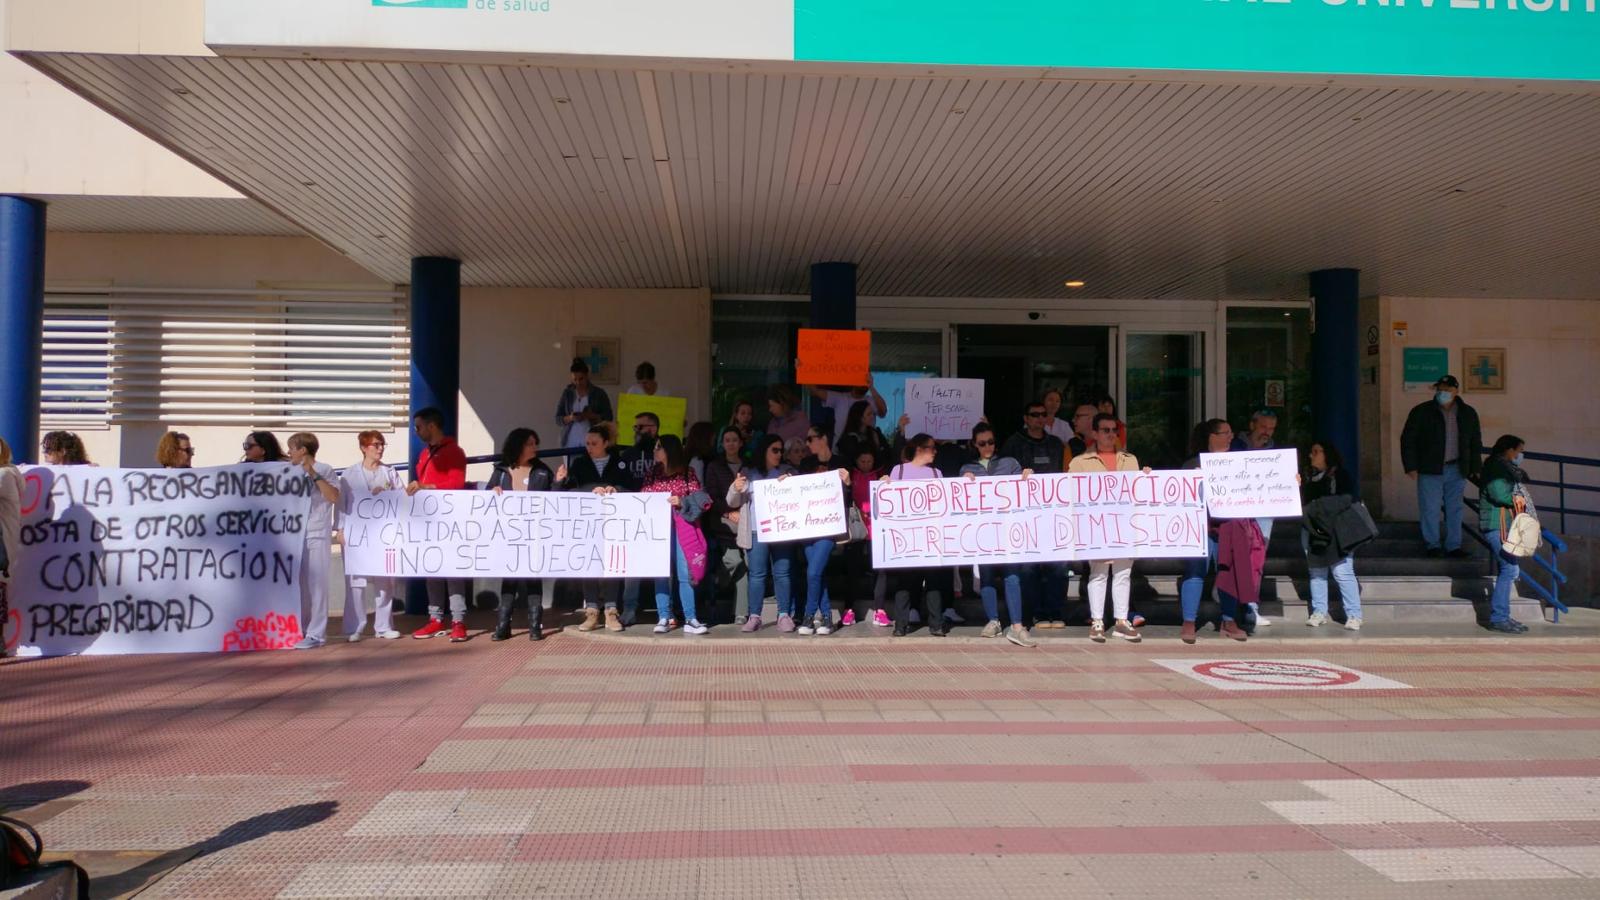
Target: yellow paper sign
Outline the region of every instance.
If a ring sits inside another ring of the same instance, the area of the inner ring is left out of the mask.
[[[684,437],[687,406],[686,398],[656,395],[626,394],[620,396],[618,407],[619,444],[630,444],[634,419],[638,414],[647,412],[656,414],[660,420],[659,434]]]
[[[865,386],[870,384],[871,335],[869,331],[806,329],[798,331],[797,383],[807,385]]]

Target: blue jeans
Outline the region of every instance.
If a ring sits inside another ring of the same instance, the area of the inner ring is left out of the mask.
[[[1218,540],[1214,536],[1208,540],[1208,556],[1191,558],[1184,561],[1184,573],[1180,582],[1180,599],[1182,620],[1186,622],[1196,621],[1207,575],[1216,562],[1219,550]],[[1223,621],[1234,621],[1237,615],[1237,600],[1223,592],[1217,592]]]
[[[826,580],[826,568],[835,545],[834,539],[824,538],[805,545],[803,549],[806,567],[807,596],[804,617],[808,621],[817,616],[828,616],[827,624],[831,627],[831,603]]]
[[[1005,565],[981,567],[979,571],[981,587],[981,598],[986,616],[990,621],[998,620],[998,591],[1003,588],[1010,625],[1023,625],[1022,610],[1022,592],[1020,567]]]
[[[1030,581],[1035,592],[1034,611],[1036,621],[1063,621],[1065,617],[1065,596],[1070,576],[1067,562],[1047,562],[1034,565]]]
[[[1327,615],[1328,609],[1330,572],[1337,584],[1347,619],[1362,617],[1359,584],[1355,574],[1352,555],[1347,555],[1331,567],[1308,566],[1313,614]],[[1302,545],[1309,557],[1309,536],[1302,530]]]
[[[675,537],[672,542],[672,551],[677,582],[679,601],[683,609],[685,623],[697,621],[697,614],[695,598],[695,588],[690,575],[687,559]],[[673,578],[656,578],[655,583],[655,599],[659,621],[664,622],[672,617],[671,585]]]
[[[621,616],[624,623],[630,625],[635,623],[642,590],[645,582],[641,579],[625,579],[622,583],[621,591],[622,597],[622,611]]]
[[[790,544],[765,544],[756,539],[745,557],[749,573],[749,597],[750,615],[759,615],[769,578],[773,584],[779,615],[795,615],[791,581],[792,549]]]
[[[1418,474],[1417,483],[1420,528],[1424,542],[1428,548],[1449,551],[1460,549],[1462,540],[1461,529],[1463,514],[1463,492],[1465,480],[1456,464],[1445,464],[1443,475]],[[1441,537],[1440,526],[1441,506],[1444,522],[1444,531]]]
[[[1515,584],[1520,575],[1520,559],[1501,550],[1498,554],[1499,564],[1491,600],[1490,624],[1506,623],[1511,617],[1511,598],[1515,588]]]

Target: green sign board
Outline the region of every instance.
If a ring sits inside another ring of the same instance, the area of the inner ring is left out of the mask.
[[[1431,388],[1440,378],[1449,373],[1448,348],[1407,347],[1403,351],[1402,363],[1403,373],[1403,390],[1410,391]]]
[[[1596,0],[916,0],[795,0],[795,59],[813,61],[998,66],[1575,80],[1600,80],[1600,17]]]

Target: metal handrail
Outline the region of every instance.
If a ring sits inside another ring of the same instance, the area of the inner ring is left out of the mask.
[[[1568,577],[1559,569],[1559,555],[1569,549],[1560,536],[1541,526],[1542,543],[1541,550],[1548,548],[1551,554],[1548,560],[1539,555],[1538,550],[1528,559],[1550,575],[1550,584],[1548,588],[1532,577],[1529,565],[1520,567],[1518,581],[1527,585],[1553,609],[1552,621],[1558,624],[1562,613],[1569,612],[1569,608],[1560,600],[1560,587],[1568,583]],[[1466,534],[1488,550],[1497,567],[1502,564],[1500,557],[1501,548],[1491,541],[1476,528],[1464,527]],[[1481,502],[1478,498],[1464,501],[1466,506],[1476,512],[1480,510]]]
[[[1542,510],[1556,513],[1559,518],[1561,533],[1567,533],[1567,516],[1600,517],[1600,510],[1576,509],[1567,507],[1567,490],[1582,492],[1600,493],[1600,486],[1584,484],[1568,484],[1566,476],[1566,467],[1574,466],[1600,469],[1600,460],[1566,455],[1531,452],[1525,452],[1525,459],[1534,461],[1555,463],[1557,467],[1557,481],[1530,480],[1526,483],[1535,486],[1554,488],[1557,492],[1557,504],[1554,508],[1540,506]],[[1487,456],[1490,451],[1486,449],[1482,452]]]

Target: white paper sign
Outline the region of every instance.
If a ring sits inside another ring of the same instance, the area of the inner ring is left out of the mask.
[[[755,533],[759,541],[768,544],[843,536],[848,533],[841,477],[837,471],[758,481],[753,483],[753,508]]]
[[[668,576],[672,509],[665,493],[619,493],[603,496],[589,492],[467,491],[420,491],[411,496],[394,491],[356,499],[344,523],[344,565],[351,575],[429,578],[652,578]]]
[[[1061,474],[1005,478],[993,477],[887,482],[872,485],[872,555],[875,568],[895,568],[1129,558],[1199,557],[1207,554],[1207,525],[1201,472],[1175,471]]]
[[[905,413],[911,417],[905,432],[908,436],[926,433],[940,440],[966,440],[970,438],[972,429],[983,418],[984,392],[984,381],[980,379],[936,378],[907,379]]]
[[[288,648],[301,639],[301,557],[312,486],[302,470],[280,463],[193,469],[116,469],[87,467],[31,467],[23,470],[21,545],[9,586],[12,609],[4,639],[20,656],[193,652]]]
[[[1200,455],[1201,470],[1205,475],[1207,500],[1210,516],[1217,518],[1263,518],[1296,517],[1301,515],[1297,452],[1293,449],[1204,453]]]

